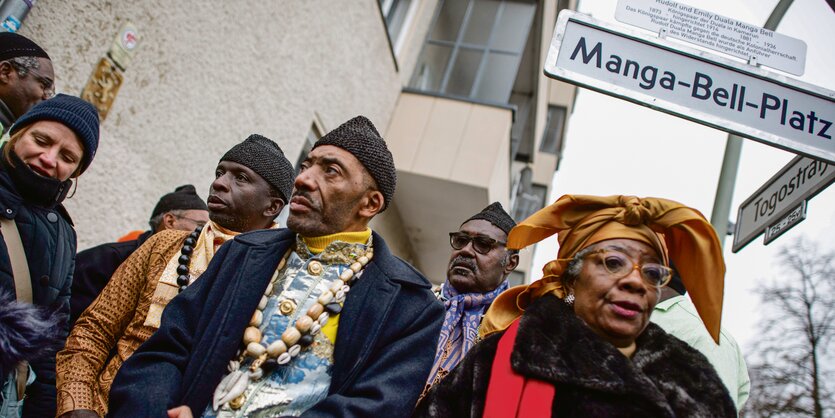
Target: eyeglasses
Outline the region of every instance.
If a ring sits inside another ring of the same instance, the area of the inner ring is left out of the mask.
[[[53,80],[26,67],[14,61],[10,61],[13,67],[19,72],[22,78],[26,74],[31,75],[42,87],[44,94],[44,100],[51,98],[55,95],[54,84]]]
[[[45,99],[51,98],[55,95],[54,84],[53,80],[46,77],[35,72],[30,70],[29,72],[35,79],[37,81],[42,85],[43,90]]]
[[[177,215],[173,215],[178,219],[184,219],[190,221],[196,225],[197,226],[204,226],[207,222],[203,220],[198,220],[184,216]]]
[[[657,263],[650,263],[636,264],[625,254],[617,250],[605,249],[600,249],[589,253],[585,257],[593,255],[600,254],[603,266],[613,279],[620,279],[626,276],[635,270],[639,270],[642,279],[650,285],[659,288],[667,285],[671,279],[672,275],[672,269]]]
[[[473,248],[476,252],[484,255],[488,253],[494,248],[500,245],[506,245],[506,242],[501,242],[491,238],[482,235],[472,236],[466,233],[458,231],[460,232],[449,232],[451,247],[456,250],[460,250],[472,241],[473,245]]]

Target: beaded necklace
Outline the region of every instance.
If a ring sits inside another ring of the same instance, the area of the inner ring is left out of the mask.
[[[186,239],[181,250],[181,255],[178,260],[178,266],[176,271],[178,275],[177,279],[178,293],[180,293],[188,287],[190,281],[189,274],[190,257],[193,252],[195,243],[196,243],[203,228],[203,226],[198,226]]]
[[[242,340],[244,349],[239,352],[239,356],[228,364],[229,373],[218,385],[214,393],[212,407],[216,411],[227,402],[232,409],[238,410],[244,403],[244,392],[251,381],[257,381],[265,375],[262,366],[270,369],[287,364],[303,350],[312,344],[315,336],[327,322],[331,315],[336,315],[341,312],[346,296],[354,282],[359,278],[361,272],[373,257],[373,248],[369,238],[366,254],[358,257],[339,276],[339,280],[334,281],[330,288],[322,293],[311,307],[283,332],[280,338],[267,345],[259,327],[265,319],[263,313],[279,279],[280,271],[284,268],[291,251],[284,256],[273,274],[245,331]],[[246,372],[240,371],[240,365],[248,357],[254,359]]]

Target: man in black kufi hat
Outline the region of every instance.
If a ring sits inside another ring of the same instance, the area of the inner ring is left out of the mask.
[[[295,416],[303,414],[322,416],[408,417],[412,412],[432,363],[444,310],[431,293],[429,282],[411,266],[391,254],[383,238],[368,227],[370,219],[390,206],[397,182],[393,158],[380,134],[368,119],[358,115],[318,140],[299,168],[290,202],[289,229],[264,231],[241,235],[221,249],[195,287],[190,287],[166,308],[160,330],[123,366],[111,390],[110,406],[113,416],[200,416],[208,418],[234,416]]]

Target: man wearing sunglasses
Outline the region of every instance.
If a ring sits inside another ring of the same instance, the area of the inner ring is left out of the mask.
[[[52,63],[47,53],[37,44],[25,37],[15,33],[5,32],[0,32],[0,132],[0,136],[5,134],[17,118],[25,113],[36,104],[53,96],[54,92],[54,76]]]
[[[424,392],[439,381],[461,361],[467,352],[477,341],[478,329],[482,316],[495,298],[508,287],[507,277],[517,267],[519,260],[518,251],[505,248],[508,233],[517,224],[504,210],[499,202],[494,202],[467,220],[460,226],[458,231],[450,233],[450,243],[452,250],[448,266],[446,281],[440,286],[438,298],[444,303],[446,312],[433,365]]]

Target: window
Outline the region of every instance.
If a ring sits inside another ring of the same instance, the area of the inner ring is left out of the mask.
[[[515,187],[515,194],[512,200],[512,216],[518,223],[525,219],[544,206],[547,195],[547,186],[532,183],[532,171],[530,167],[525,167],[520,171],[518,181]]]
[[[416,89],[488,102],[508,103],[536,9],[536,3],[505,0],[447,0],[441,2],[420,57],[410,86]]]
[[[396,46],[405,23],[410,7],[414,1],[411,0],[378,0],[380,8],[384,17],[390,41],[395,50],[397,50]]]
[[[539,150],[542,152],[557,155],[561,153],[563,146],[563,135],[566,113],[567,109],[562,106],[552,106],[548,108],[546,124]]]

